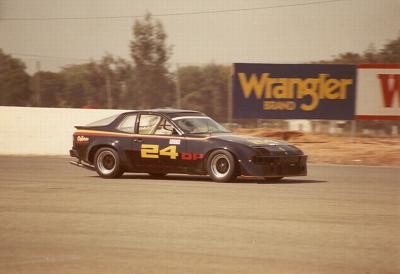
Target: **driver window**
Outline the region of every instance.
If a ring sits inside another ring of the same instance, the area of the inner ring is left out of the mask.
[[[175,133],[176,133],[173,127],[169,121],[168,121],[164,118],[162,118],[162,119],[158,125],[154,133],[154,134],[159,135],[172,135]]]
[[[139,128],[139,134],[154,135],[172,135],[176,133],[171,123],[164,118],[158,115],[141,115],[140,117]]]
[[[161,119],[161,117],[157,115],[142,115],[140,116],[139,129],[139,134],[154,134],[154,132],[156,129]]]

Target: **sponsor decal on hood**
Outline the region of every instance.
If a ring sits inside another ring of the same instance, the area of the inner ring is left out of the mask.
[[[216,136],[213,138],[239,143],[250,146],[275,145],[287,145],[288,143],[284,141],[276,140],[262,137],[258,137],[239,135],[230,134],[228,135],[222,135]]]

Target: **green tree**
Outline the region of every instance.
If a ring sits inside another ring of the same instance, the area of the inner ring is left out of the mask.
[[[364,50],[363,57],[363,62],[366,63],[372,64],[375,63],[381,63],[382,61],[382,57],[381,57],[379,52],[378,51],[375,47],[375,46],[371,44],[365,52]]]
[[[166,40],[167,36],[160,21],[154,20],[148,12],[142,20],[136,20],[133,27],[133,39],[130,44],[131,56],[134,62],[134,72],[131,78],[129,91],[126,95],[125,101],[128,107],[149,108],[171,106],[173,102],[174,85],[171,79],[171,75],[168,71],[168,61],[172,52],[171,47],[166,46]]]
[[[83,64],[79,65],[72,65],[64,67],[61,73],[63,79],[65,84],[63,93],[60,104],[61,107],[70,107],[79,108],[86,105],[92,105],[96,104],[98,99],[93,96],[90,92],[90,87],[89,82],[87,79],[87,73],[89,64]]]
[[[340,64],[350,64],[373,63],[396,64],[400,63],[400,34],[397,38],[386,43],[382,49],[378,50],[371,44],[363,53],[356,53],[350,52],[342,53],[330,60],[324,60],[317,62],[323,64],[327,63]]]
[[[36,90],[38,81],[40,81],[40,107],[58,107],[61,102],[63,94],[64,88],[64,81],[62,75],[59,73],[47,72],[38,72],[34,74],[31,78],[30,85],[32,90]]]
[[[210,64],[202,67],[194,66],[189,66],[183,67],[178,70],[178,77],[182,94],[182,104],[183,108],[193,109],[204,112],[220,121],[226,120],[228,108],[227,109],[228,99],[228,91],[229,93],[228,83],[230,80],[230,67],[222,65]]]
[[[383,48],[380,53],[381,58],[383,63],[395,63],[399,64],[400,62],[400,33],[398,38],[387,43]]]
[[[6,54],[0,49],[0,105],[21,106],[26,106],[30,104],[31,96],[31,92],[29,88],[29,81],[30,77],[25,71],[25,64],[21,60],[14,58],[10,55]]]
[[[199,66],[186,66],[184,67],[180,67],[177,72],[177,79],[179,82],[181,93],[181,103],[183,108],[191,109],[195,110],[204,111],[203,103],[207,103],[205,98],[202,97],[200,89],[201,89],[203,83],[203,79],[202,68]]]
[[[90,88],[88,96],[94,98],[97,103],[103,107],[112,108],[124,107],[124,98],[126,95],[127,85],[132,73],[132,66],[126,61],[121,58],[116,58],[108,53],[98,62],[92,62],[88,65],[88,69],[86,73],[86,78],[89,82],[89,88]]]
[[[92,61],[85,64],[68,66],[63,69],[60,74],[61,74],[65,84],[61,102],[61,106],[68,107],[80,107],[89,105],[99,108],[121,108],[124,103],[124,96],[127,84],[132,74],[132,66],[126,61],[120,58],[116,58],[107,53],[99,62]]]
[[[345,52],[347,53],[342,53],[335,57],[331,60],[323,60],[316,63],[327,64],[356,64],[363,63],[363,57],[361,54],[350,52]]]

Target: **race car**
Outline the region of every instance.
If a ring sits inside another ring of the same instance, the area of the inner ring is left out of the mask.
[[[307,174],[307,156],[298,148],[285,142],[259,137],[243,136],[234,134],[211,118],[200,112],[188,110],[166,109],[153,109],[127,112],[114,116],[83,126],[76,126],[76,130],[73,135],[73,146],[70,152],[70,156],[78,158],[72,164],[94,170],[103,178],[119,178],[124,172],[147,173],[160,178],[168,173],[177,173],[199,175],[209,175],[214,181],[221,182],[233,181],[237,176],[252,176],[263,177],[269,180],[278,180],[287,176],[303,176]]]

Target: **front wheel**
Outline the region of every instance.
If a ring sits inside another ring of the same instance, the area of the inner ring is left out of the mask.
[[[103,148],[101,148],[96,152],[95,157],[95,168],[97,172],[101,177],[106,178],[116,178],[120,177],[123,173],[123,170],[121,166],[120,159],[117,152],[114,149],[107,147]]]
[[[236,162],[234,157],[229,151],[223,150],[217,150],[212,152],[207,159],[207,170],[209,175],[214,181],[221,182],[227,182],[235,180],[237,176],[236,167]]]

